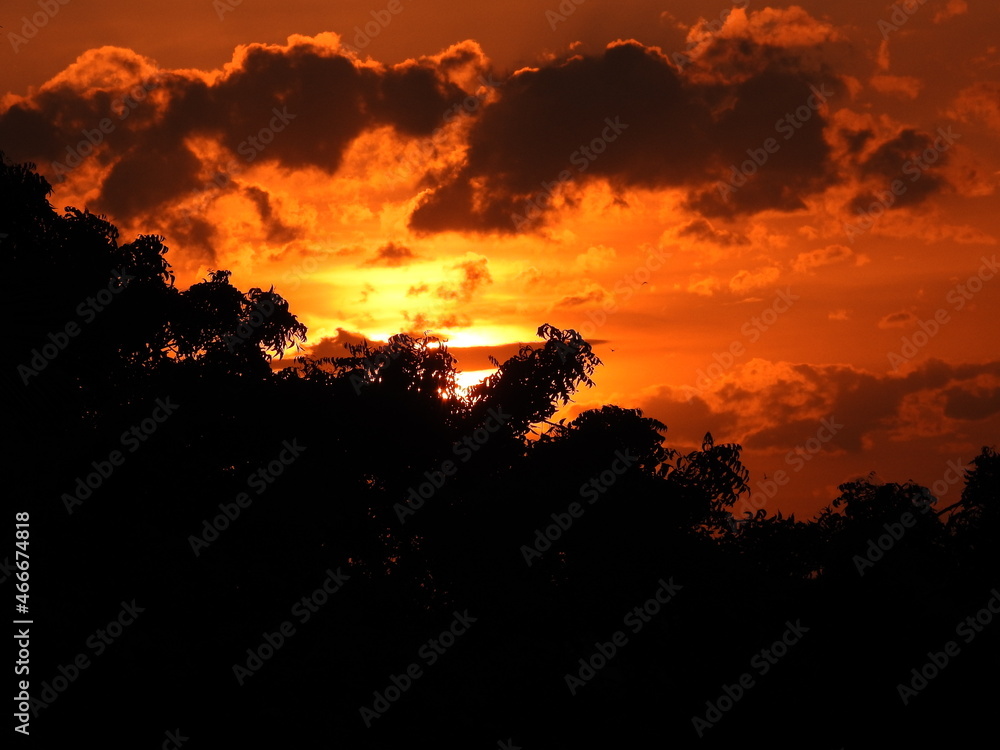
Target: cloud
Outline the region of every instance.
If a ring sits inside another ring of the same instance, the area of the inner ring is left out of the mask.
[[[584,273],[590,273],[607,268],[613,264],[616,258],[616,252],[613,248],[602,245],[590,246],[584,253],[577,256],[574,262],[574,266],[577,271]]]
[[[242,192],[249,198],[256,208],[261,221],[264,226],[267,240],[276,244],[288,242],[300,236],[300,231],[283,223],[273,208],[270,195],[266,191],[254,186],[246,186]]]
[[[979,122],[1000,133],[1000,81],[981,81],[962,89],[955,98],[951,106],[951,115],[963,122]]]
[[[409,248],[403,245],[394,242],[390,242],[376,250],[374,257],[365,260],[362,265],[371,266],[376,265],[380,265],[388,267],[397,267],[411,263],[417,258]]]
[[[845,143],[850,154],[855,155],[863,151],[866,145],[875,135],[873,131],[869,129],[862,129],[856,130],[842,129],[839,134]]]
[[[367,339],[363,334],[349,331],[340,327],[336,327],[337,335],[333,337],[325,337],[309,348],[308,355],[313,358],[346,357],[352,356],[345,345],[361,345],[367,340],[371,346],[381,346],[387,343]]]
[[[953,17],[964,14],[968,11],[968,5],[966,0],[948,0],[946,5],[942,8],[938,9],[933,17],[933,23],[939,24]]]
[[[434,335],[434,331],[445,329],[468,328],[473,324],[469,316],[458,313],[448,313],[437,316],[432,316],[422,312],[411,314],[407,311],[402,311],[402,316],[408,323],[408,329],[404,332],[412,337],[417,338],[429,335]]]
[[[435,58],[421,58],[387,66],[369,61],[363,63],[341,48],[337,34],[325,33],[315,37],[291,36],[285,45],[252,44],[238,47],[231,62],[219,71],[161,70],[151,61],[127,49],[105,47],[86,52],[75,63],[27,97],[17,97],[0,116],[0,142],[15,144],[11,157],[36,162],[51,176],[53,162],[63,163],[88,131],[98,146],[86,145],[88,167],[100,167],[98,203],[119,219],[141,218],[202,189],[209,174],[219,170],[236,177],[252,164],[270,163],[289,169],[315,168],[332,175],[339,169],[346,149],[363,131],[389,126],[403,137],[425,137],[444,123],[445,114],[464,99],[467,93],[450,79],[473,51],[467,43]]]
[[[723,229],[716,229],[712,223],[703,218],[698,218],[687,223],[676,232],[679,237],[688,237],[724,246],[745,245],[749,244],[749,240],[746,236]]]
[[[461,279],[457,282],[452,282],[439,285],[434,294],[444,300],[455,300],[464,302],[470,300],[476,290],[485,285],[492,284],[493,280],[488,268],[488,259],[470,252],[467,259],[452,266],[449,268],[461,271]]]
[[[758,44],[784,48],[809,47],[843,39],[843,35],[832,25],[817,20],[801,7],[793,5],[787,8],[766,7],[747,16],[744,12],[735,12],[730,16],[731,22],[728,29],[723,29],[719,36],[748,37]],[[746,25],[745,30],[740,28],[740,23],[744,18]]]
[[[617,41],[595,56],[569,52],[517,71],[461,118],[461,126],[448,125],[490,63],[474,41],[461,42],[440,53],[389,65],[357,58],[334,33],[290,36],[285,44],[253,44],[238,46],[231,61],[217,71],[168,70],[127,49],[107,47],[92,51],[27,97],[9,97],[0,118],[0,142],[19,144],[10,156],[49,166],[107,117],[114,125],[83,169],[75,174],[81,194],[97,187],[94,203],[120,221],[169,226],[171,208],[198,198],[207,203],[250,185],[245,172],[262,167],[337,175],[352,144],[384,129],[402,142],[425,143],[446,129],[448,158],[419,158],[415,178],[424,180],[408,224],[413,230],[430,233],[451,230],[509,234],[542,228],[554,212],[573,207],[592,181],[606,181],[620,206],[628,189],[681,189],[690,207],[708,216],[731,217],[768,210],[791,211],[839,179],[824,133],[828,115],[817,108],[788,131],[793,134],[746,185],[724,200],[716,188],[729,169],[776,132],[775,118],[801,110],[817,86],[839,94],[845,87],[815,55],[814,46],[841,40],[833,26],[796,8],[729,12],[720,31],[702,39],[698,70],[681,68],[660,49],[631,40]],[[133,106],[123,107],[124,97],[144,81],[156,82]],[[742,237],[715,229],[715,242],[741,245]],[[289,237],[289,227],[271,226],[267,235],[278,242]],[[689,228],[708,242],[711,226]],[[228,178],[225,184],[205,189],[219,172]],[[256,194],[257,209],[268,210]]]
[[[920,94],[923,84],[918,78],[910,76],[876,75],[871,78],[870,83],[875,90],[881,93],[892,94],[898,94],[905,98],[914,99]]]
[[[806,105],[816,86],[826,85],[834,95],[843,87],[831,74],[793,54],[734,38],[715,41],[720,69],[749,54],[756,62],[749,73],[731,81],[687,79],[660,49],[629,40],[612,44],[599,56],[575,55],[516,73],[508,79],[498,100],[485,107],[472,124],[465,162],[452,171],[434,176],[410,219],[411,229],[427,233],[449,230],[509,234],[542,227],[549,216],[593,180],[606,180],[614,190],[680,188],[688,192],[690,205],[708,215],[728,216],[771,209],[794,210],[803,207],[802,198],[836,181],[823,131],[827,119],[820,111],[806,107],[809,116],[788,129],[794,134],[747,185],[723,202],[715,185],[732,164],[747,160],[747,149],[758,147],[769,137],[781,138],[774,121]]]
[[[939,170],[949,162],[949,152],[936,149],[934,136],[911,128],[904,128],[894,137],[883,142],[861,161],[859,170],[862,178],[874,179],[875,189],[883,191],[895,180],[901,180],[907,189],[896,197],[888,210],[894,210],[900,207],[916,205],[923,202],[931,195],[942,190],[948,183]],[[851,202],[852,213],[866,210],[873,202],[881,206],[872,189],[862,189]],[[924,153],[935,153],[934,159],[924,161]]]
[[[991,387],[977,387],[969,388],[955,387],[947,390],[943,394],[946,400],[944,411],[945,415],[953,419],[978,421],[985,419],[1000,412],[1000,387],[995,385]]]
[[[756,289],[768,286],[774,283],[780,276],[780,269],[774,266],[770,266],[760,268],[754,271],[741,270],[730,279],[728,287],[731,291],[738,294],[746,293]]]
[[[582,293],[565,296],[555,303],[554,308],[564,308],[584,306],[600,306],[611,296],[601,287],[597,285],[593,285],[588,291]]]
[[[909,327],[913,325],[918,321],[916,317],[911,311],[898,311],[884,316],[879,320],[878,325],[880,329],[903,328]]]
[[[692,444],[708,429],[724,425],[729,438],[750,449],[783,451],[814,435],[821,419],[832,416],[842,426],[828,448],[857,453],[871,445],[876,434],[899,441],[916,438],[922,428],[902,418],[912,399],[927,397],[938,406],[925,418],[935,423],[934,435],[954,432],[944,420],[979,421],[1000,411],[996,390],[1000,381],[1000,360],[978,364],[948,364],[938,360],[928,360],[904,375],[874,373],[844,364],[800,364],[754,359],[737,366],[701,389],[688,403],[689,391],[662,385],[645,390],[639,404],[645,412],[667,423],[673,434]],[[690,422],[689,416],[696,413],[701,422]]]
[[[854,256],[854,252],[846,246],[838,244],[834,244],[826,247],[797,254],[793,262],[793,270],[800,272],[811,273],[818,268],[851,260]]]
[[[724,287],[724,283],[719,278],[711,276],[691,276],[686,287],[686,291],[703,296],[711,296]]]

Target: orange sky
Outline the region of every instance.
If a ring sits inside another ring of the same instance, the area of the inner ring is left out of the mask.
[[[810,515],[835,498],[837,484],[875,469],[883,480],[936,483],[946,505],[958,499],[948,462],[964,463],[997,438],[1000,421],[1000,281],[996,277],[1000,157],[1000,5],[984,0],[928,0],[924,3],[803,2],[796,5],[698,2],[518,2],[464,7],[428,0],[262,3],[182,0],[168,5],[76,0],[63,5],[18,1],[5,3],[0,89],[0,148],[16,161],[32,160],[54,185],[53,206],[76,205],[109,215],[129,240],[136,232],[165,234],[180,286],[205,278],[209,269],[229,268],[239,288],[275,285],[309,329],[311,350],[326,356],[344,353],[342,342],[429,330],[447,339],[466,370],[488,368],[487,352],[504,360],[543,323],[582,331],[604,363],[570,412],[610,403],[642,410],[668,424],[667,444],[690,451],[709,429],[717,442],[740,442],[761,508]],[[763,474],[788,480],[762,493]]]

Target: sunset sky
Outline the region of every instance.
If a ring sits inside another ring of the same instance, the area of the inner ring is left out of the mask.
[[[309,329],[308,354],[347,355],[342,343],[427,331],[447,339],[470,384],[487,374],[489,353],[506,360],[545,323],[582,332],[603,362],[566,416],[611,402],[667,423],[666,444],[688,452],[711,430],[716,442],[740,442],[760,508],[808,517],[835,499],[839,483],[874,472],[885,482],[913,480],[932,487],[945,507],[960,497],[952,466],[968,461],[1000,434],[1000,210],[1000,6],[993,0],[930,0],[899,3],[806,0],[797,4],[693,1],[520,0],[463,6],[438,0],[283,0],[192,0],[138,4],[116,0],[8,0],[0,19],[0,148],[14,161],[33,161],[53,185],[52,205],[86,207],[119,225],[124,243],[139,233],[164,235],[181,289],[222,267],[240,289],[274,286]],[[788,480],[764,493],[764,475]]]

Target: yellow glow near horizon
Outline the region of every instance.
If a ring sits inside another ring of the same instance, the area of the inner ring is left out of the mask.
[[[461,395],[467,395],[470,388],[496,372],[495,368],[490,369],[476,370],[456,373],[456,384]]]

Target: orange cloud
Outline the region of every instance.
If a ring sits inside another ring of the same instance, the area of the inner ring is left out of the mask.
[[[854,258],[854,252],[844,245],[834,244],[826,247],[798,254],[793,262],[793,267],[796,271],[809,273],[820,267],[848,261]]]
[[[923,84],[918,78],[911,76],[877,75],[870,78],[870,83],[874,89],[881,93],[898,94],[906,98],[915,99],[920,93]]]

